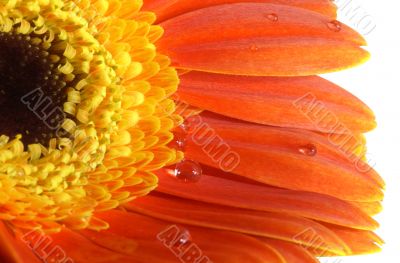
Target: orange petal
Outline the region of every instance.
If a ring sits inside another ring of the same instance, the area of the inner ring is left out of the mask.
[[[12,231],[4,222],[0,221],[0,256],[1,262],[8,263],[23,263],[27,262],[34,263],[41,263],[42,261],[37,258],[33,252],[29,245],[24,243],[22,234],[20,233],[17,234],[12,232]]]
[[[365,213],[371,216],[374,216],[380,213],[383,209],[381,202],[351,202],[352,204],[360,209]]]
[[[374,233],[369,231],[364,231],[347,228],[337,226],[333,225],[326,225],[329,229],[339,236],[349,247],[352,251],[347,255],[359,255],[376,253],[381,251],[381,247],[384,243],[383,240]],[[317,256],[336,256],[336,254],[332,254],[328,251],[320,250],[309,249],[310,252]]]
[[[178,99],[194,106],[231,117],[252,122],[276,126],[301,128],[323,132],[348,133],[352,131],[357,133],[369,131],[376,126],[374,114],[363,102],[345,90],[334,84],[317,76],[292,78],[284,77],[255,77],[235,76],[219,74],[213,74],[202,72],[191,72],[180,76],[181,82],[178,91]],[[347,141],[342,139],[340,144]]]
[[[184,183],[174,178],[165,169],[158,172],[159,184],[157,191],[183,198],[240,208],[270,212],[279,212],[308,218],[331,223],[355,228],[372,230],[377,228],[378,224],[371,218],[353,206],[348,203],[329,196],[312,193],[279,189],[271,187],[252,184],[205,175],[202,176],[201,180],[193,184]]]
[[[232,121],[219,121],[199,116],[188,120],[197,124],[197,129],[187,136],[187,144],[185,152],[185,156],[189,159],[195,160],[204,164],[240,175],[259,182],[293,190],[307,191],[331,195],[346,200],[368,202],[382,200],[383,196],[382,190],[383,182],[379,176],[372,168],[362,171],[354,164],[345,159],[348,157],[341,156],[329,143],[321,141],[316,133],[310,133],[308,138],[302,138],[296,132],[270,127]]]
[[[263,244],[256,239],[242,234],[225,231],[219,231],[189,226],[191,227],[187,227],[193,237],[193,242],[202,249],[205,255],[214,260],[214,262],[231,263],[262,263],[266,262],[271,263],[287,263],[282,257],[281,253],[267,244]],[[241,248],[236,251],[232,250],[232,248]]]
[[[106,231],[101,232],[89,231],[80,231],[80,234],[84,236],[100,247],[106,248],[112,251],[116,254],[123,254],[134,257],[134,262],[178,262],[185,259],[185,253],[181,253],[190,246],[195,247],[200,253],[199,257],[211,259],[210,261],[204,260],[204,263],[211,262],[211,261],[225,263],[261,263],[265,262],[276,263],[285,263],[281,258],[278,252],[255,239],[242,234],[201,228],[190,226],[179,226],[138,214],[119,211],[114,210],[100,214],[99,217],[109,222],[111,227]],[[190,237],[189,242],[180,248],[176,242],[175,238],[167,238],[168,229],[177,230],[178,237],[181,233],[186,232]],[[240,250],[232,250],[231,247],[240,247]]]
[[[271,239],[263,238],[262,241],[271,246],[281,253],[284,258],[285,258],[286,262],[307,263],[318,263],[321,262],[317,260],[312,254],[302,247],[291,243],[274,239]]]
[[[76,262],[87,262],[89,258],[91,262],[96,263],[111,262],[109,263],[120,262],[132,262],[145,263],[149,262],[160,263],[175,263],[177,259],[157,238],[157,233],[163,230],[164,226],[159,222],[153,219],[140,216],[125,212],[113,210],[95,215],[100,219],[110,223],[110,228],[104,231],[99,232],[91,230],[72,231],[66,228],[61,232],[51,236],[55,244],[61,247],[69,257],[70,257]],[[123,227],[124,232],[118,232],[119,228]],[[78,243],[80,249],[76,248]]]
[[[240,162],[233,172],[240,175],[263,183],[294,190],[307,191],[331,195],[349,201],[360,201],[364,202],[379,201],[383,199],[383,193],[380,186],[355,169],[342,166],[337,162],[317,157],[304,156],[284,150],[276,149],[264,149],[257,145],[246,145],[242,143],[227,141],[231,148],[240,158]],[[205,155],[203,149],[189,142],[186,153],[186,157],[214,167],[219,167],[219,164],[215,162]],[[214,149],[218,145],[212,145]]]
[[[358,33],[346,25],[340,24],[336,30],[330,30],[330,23],[332,20],[322,15],[303,9],[289,6],[264,3],[235,3],[237,4],[219,5],[194,11],[172,19],[162,23],[161,25],[165,30],[163,37],[157,44],[167,44],[175,46],[185,46],[189,44],[194,44],[253,38],[269,38],[273,39],[290,38],[311,38],[343,41],[357,45],[366,45],[365,39]],[[276,15],[273,21],[269,20],[268,14]]]
[[[329,0],[282,0],[205,0],[201,1],[195,0],[146,0],[142,9],[151,11],[156,13],[159,22],[194,10],[216,5],[233,3],[242,2],[267,3],[293,6],[311,10],[325,15],[332,18],[336,17],[336,13],[337,9],[333,2]]]
[[[357,133],[351,132],[346,134],[346,133],[339,134],[340,128],[333,131],[338,133],[323,133],[317,132],[326,137],[329,142],[339,148],[342,148],[344,152],[352,153],[359,158],[363,159],[367,153],[367,142],[364,134]],[[345,132],[347,127],[341,130]],[[349,131],[349,129],[346,130]]]
[[[157,44],[160,51],[171,58],[174,66],[181,68],[211,72],[241,75],[270,76],[282,76],[313,75],[347,68],[364,62],[370,55],[358,46],[365,45],[365,40],[357,33],[348,27],[319,14],[304,9],[280,5],[252,3],[243,3],[241,4],[221,5],[197,10],[169,20],[161,25],[165,30],[165,35]],[[270,20],[271,14],[274,18]]]
[[[138,212],[150,216],[173,222],[236,232],[264,237],[269,237],[312,246],[310,240],[299,235],[299,238],[295,240],[292,238],[310,227],[320,236],[324,237],[326,243],[321,246],[326,249],[335,253],[346,253],[347,247],[343,245],[342,241],[325,228],[316,222],[299,217],[290,216],[285,214],[252,211],[208,204],[205,203],[176,198],[169,196],[160,196],[150,195],[131,202],[126,206],[129,210]]]
[[[145,252],[136,254],[137,258],[116,251],[115,247],[123,245],[117,237],[114,237],[114,242],[109,247],[100,245],[90,240],[78,232],[65,228],[59,233],[51,235],[54,242],[54,244],[62,248],[68,257],[72,258],[74,262],[79,263],[88,262],[88,258],[92,263],[117,262],[132,262],[145,263],[147,258],[148,259],[154,260],[150,262],[161,263],[163,262],[172,263],[175,261],[168,260],[168,256],[164,261],[159,260],[154,256]],[[106,233],[104,239],[108,239]],[[160,251],[156,252],[160,254]]]
[[[224,152],[220,152],[222,147],[213,147],[212,143],[217,144],[226,140],[234,142],[240,142],[257,145],[261,148],[276,148],[288,150],[288,152],[312,156],[317,155],[326,159],[338,162],[342,165],[350,169],[354,169],[363,174],[373,182],[383,188],[385,184],[384,180],[369,165],[365,163],[361,157],[353,154],[354,149],[365,146],[365,142],[357,139],[358,135],[348,134],[322,134],[300,129],[295,129],[283,128],[261,125],[240,121],[215,114],[207,112],[203,112],[200,116],[195,116],[187,119],[186,124],[189,129],[189,137],[198,146],[203,146],[202,150],[215,162]]]

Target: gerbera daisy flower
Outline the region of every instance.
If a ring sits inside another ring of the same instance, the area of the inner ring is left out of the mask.
[[[382,240],[373,233],[379,224],[371,217],[380,211],[384,184],[379,176],[365,161],[365,140],[362,134],[375,128],[374,114],[365,104],[345,90],[317,75],[351,67],[366,61],[370,55],[362,48],[366,43],[361,35],[336,20],[336,7],[331,1],[263,0],[145,0],[81,0],[71,1],[49,0],[11,0],[0,2],[0,90],[1,94],[0,181],[0,250],[1,262],[241,262],[318,262],[317,257],[353,255],[379,251]]]

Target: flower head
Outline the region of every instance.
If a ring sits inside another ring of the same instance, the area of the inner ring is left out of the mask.
[[[97,262],[293,262],[316,262],[319,256],[364,254],[378,251],[383,241],[372,232],[379,226],[372,216],[380,211],[384,182],[365,161],[366,143],[363,134],[376,126],[374,114],[365,104],[345,90],[317,75],[356,66],[368,59],[364,37],[336,20],[336,7],[331,1],[243,0],[166,1],[162,0],[70,0],[11,0],[0,2],[0,108],[2,112],[0,134],[0,240],[4,245],[0,255],[12,262]]]
[[[0,34],[2,77],[2,133],[0,150],[1,166],[1,218],[10,222],[16,227],[27,228],[41,228],[47,231],[59,231],[62,224],[73,229],[88,228],[107,228],[107,223],[93,219],[93,212],[110,210],[139,196],[144,195],[155,188],[158,179],[150,172],[173,162],[177,157],[177,152],[166,146],[172,138],[174,102],[167,97],[175,92],[178,81],[174,69],[170,68],[168,58],[156,53],[154,43],[161,35],[161,27],[152,26],[155,16],[150,13],[137,12],[140,7],[139,1],[124,2],[122,10],[107,1],[66,1],[9,1],[1,6],[1,30]]]

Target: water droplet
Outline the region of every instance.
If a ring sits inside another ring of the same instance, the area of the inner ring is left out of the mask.
[[[185,244],[191,241],[191,237],[190,233],[187,229],[183,229],[178,239],[177,243],[181,244]]]
[[[274,13],[270,13],[272,14],[267,14],[266,17],[267,19],[273,22],[277,22],[279,19],[278,15]]]
[[[178,147],[178,149],[183,150],[185,147],[186,140],[184,138],[180,138],[176,140],[176,143]]]
[[[174,176],[178,179],[188,183],[192,182],[196,182],[199,181],[202,175],[202,169],[200,164],[194,161],[190,160],[183,160],[183,161],[177,164],[176,165],[174,172]]]
[[[179,126],[178,125],[178,129],[187,134],[193,133],[195,131],[197,127],[196,120],[195,121],[194,117],[187,117],[189,118],[185,119],[183,123]]]
[[[342,27],[342,26],[341,22],[337,21],[338,20],[334,20],[329,22],[328,23],[327,25],[329,29],[335,32],[337,32],[341,31]]]
[[[298,149],[301,154],[309,156],[315,156],[317,153],[317,148],[316,146],[312,144],[310,144],[303,146],[299,147],[299,149]]]
[[[259,50],[259,47],[255,45],[251,45],[250,48],[251,51],[255,52]]]
[[[181,133],[174,133],[174,138],[173,147],[177,149],[178,150],[184,151],[186,146],[186,132],[185,134]]]
[[[191,238],[192,238],[189,231],[185,229],[183,229],[180,233],[177,239],[175,240],[174,241],[172,245],[172,249],[176,254],[180,254],[188,248],[191,244]]]
[[[190,129],[190,125],[188,121],[186,119],[182,124],[177,127],[182,131],[186,133],[189,133]]]

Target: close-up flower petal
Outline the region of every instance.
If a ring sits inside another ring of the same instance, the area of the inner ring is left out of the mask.
[[[323,115],[328,111],[349,129],[354,132],[365,132],[375,128],[375,117],[373,113],[365,104],[348,92],[336,85],[322,78],[314,76],[306,77],[257,77],[224,75],[194,71],[180,76],[180,85],[177,93],[180,99],[194,106],[230,117],[256,123],[276,126],[298,128],[328,132],[332,131],[335,125],[333,117]],[[315,115],[314,120],[325,119],[325,123],[316,124],[310,121],[311,114],[302,114],[305,110]],[[326,110],[319,113],[320,108],[315,106],[316,101],[323,101]],[[336,133],[342,133],[338,129]]]
[[[359,47],[365,44],[365,40],[360,35],[341,23],[317,13],[294,7],[262,3],[238,3],[227,5],[219,5],[190,12],[161,23],[165,31],[165,35],[158,44],[160,51],[171,57],[173,65],[179,68],[184,68],[209,72],[242,75],[271,76],[288,76],[321,74],[346,68],[362,63],[369,57],[369,53]]]
[[[225,4],[241,3],[245,3],[249,2],[254,3],[264,3],[275,4],[298,7],[323,14],[329,17],[335,18],[337,9],[336,5],[330,0],[206,0],[202,1],[190,0],[149,0],[144,2],[143,9],[154,12],[157,16],[158,23],[160,22],[182,14],[188,12],[207,7]]]

